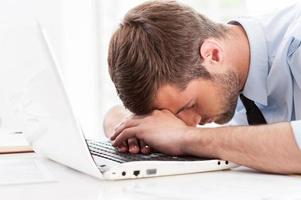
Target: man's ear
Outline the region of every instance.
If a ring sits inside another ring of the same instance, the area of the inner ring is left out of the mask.
[[[223,61],[224,55],[223,49],[221,45],[220,41],[217,40],[213,38],[211,38],[204,40],[204,41],[200,48],[200,55],[204,63],[211,64],[221,63]]]

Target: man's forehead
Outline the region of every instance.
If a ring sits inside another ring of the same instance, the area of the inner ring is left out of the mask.
[[[181,91],[179,88],[173,85],[165,84],[167,85],[162,86],[158,89],[154,103],[154,108],[157,109],[167,109],[171,111],[174,111],[177,107],[181,105],[183,100],[180,97],[182,96]]]

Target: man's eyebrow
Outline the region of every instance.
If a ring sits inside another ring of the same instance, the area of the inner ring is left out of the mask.
[[[187,103],[176,112],[176,115],[185,109],[192,101],[192,99],[190,99]]]

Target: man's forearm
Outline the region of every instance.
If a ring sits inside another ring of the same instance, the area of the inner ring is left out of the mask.
[[[127,116],[131,115],[131,113],[122,106],[120,105],[112,107],[106,114],[103,123],[103,127],[105,134],[108,138],[113,134],[113,131],[114,127],[124,120]]]
[[[301,173],[301,152],[296,143],[289,123],[278,123],[276,124],[257,126],[248,126],[226,127],[207,129],[194,128],[189,131],[186,143],[191,145],[186,145],[185,153],[200,156],[211,156],[216,157],[262,171],[287,174],[296,173]]]

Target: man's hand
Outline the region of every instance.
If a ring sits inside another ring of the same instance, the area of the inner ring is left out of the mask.
[[[186,133],[189,127],[181,120],[179,119],[170,112],[166,110],[158,111],[160,110],[154,110],[151,114],[143,116],[136,116],[123,122],[115,131],[111,139],[113,142],[113,146],[118,146],[122,144],[131,138],[136,138],[143,141],[151,147],[161,152],[171,155],[184,155],[183,146],[185,142]]]
[[[140,152],[144,154],[148,154],[151,152],[151,148],[142,141],[144,140],[140,140],[135,137],[131,137],[133,138],[128,138],[127,140],[122,142],[121,144],[117,145],[117,148],[119,152],[129,152],[135,154]],[[133,115],[131,115],[123,119],[123,121],[116,126],[115,127],[111,135],[112,136],[115,131],[116,130],[123,124],[130,120],[135,116]]]
[[[134,115],[127,110],[122,106],[115,106],[109,110],[106,115],[103,124],[105,135],[109,138],[113,135],[114,131],[115,128],[119,127],[119,125],[126,121],[126,120],[131,119]],[[147,154],[151,152],[151,148],[144,143],[144,142],[140,140],[136,140],[138,139],[134,137],[133,138],[129,138],[128,140],[123,142],[119,145],[117,147],[118,151],[123,152],[138,153],[141,151],[142,153]]]

